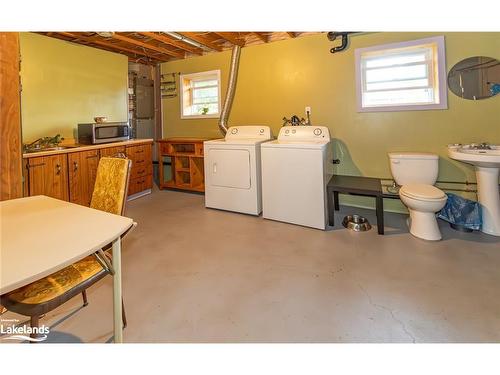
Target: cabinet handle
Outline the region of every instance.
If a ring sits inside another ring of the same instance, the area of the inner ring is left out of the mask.
[[[61,166],[60,164],[56,164],[56,175],[60,175],[61,171]]]
[[[136,153],[142,153],[145,151],[143,150],[137,150]]]
[[[78,169],[78,163],[75,161],[73,162],[74,166],[74,171],[77,171]]]
[[[40,163],[36,164],[27,164],[27,167],[30,168],[34,167],[43,166],[46,164],[44,163]]]
[[[145,170],[143,170],[139,171],[136,173],[141,174],[145,173]]]
[[[136,163],[140,163],[144,162],[144,158],[143,160],[137,160]]]
[[[145,180],[141,180],[136,182],[137,184],[141,184],[145,182]]]

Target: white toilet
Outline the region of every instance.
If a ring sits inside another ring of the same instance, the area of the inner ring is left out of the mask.
[[[399,193],[400,199],[408,208],[410,215],[408,223],[411,235],[427,240],[441,240],[441,235],[435,213],[443,208],[447,200],[447,197],[444,192],[434,186],[438,175],[438,156],[433,154],[426,153],[406,152],[395,152],[389,154],[391,172],[396,183],[401,186]]]

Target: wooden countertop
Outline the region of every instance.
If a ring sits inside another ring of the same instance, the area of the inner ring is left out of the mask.
[[[131,146],[150,143],[153,143],[154,139],[134,139],[132,140],[92,145],[68,144],[64,144],[61,146],[70,146],[70,148],[59,150],[44,151],[28,153],[23,153],[23,159],[31,158],[34,157],[47,156],[59,154],[63,154],[84,151],[113,147],[126,146]]]

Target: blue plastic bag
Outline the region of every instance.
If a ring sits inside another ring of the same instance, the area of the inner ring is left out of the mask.
[[[442,210],[438,212],[437,217],[438,217],[450,223],[474,230],[480,230],[482,225],[481,218],[481,207],[479,203],[451,193],[446,193],[448,198],[446,203]]]

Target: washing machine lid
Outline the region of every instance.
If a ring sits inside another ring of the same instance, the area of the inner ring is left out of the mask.
[[[205,140],[204,145],[209,146],[226,146],[230,147],[235,146],[251,146],[263,143],[268,141],[268,139],[256,139],[252,138],[244,139],[246,138],[241,138],[239,139],[229,139],[231,140],[223,139],[219,139],[206,141]]]
[[[330,142],[329,138],[328,140],[306,141],[284,141],[276,140],[268,142],[262,144],[261,148],[277,148],[300,149],[317,149],[324,150]]]
[[[430,200],[434,199],[438,200],[443,198],[446,196],[444,192],[434,186],[426,184],[408,184],[401,187],[400,193],[411,198],[420,199]]]
[[[322,126],[308,126],[284,126],[280,129],[279,134],[277,139],[280,141],[301,142],[307,143],[308,142],[326,141],[330,141],[330,133],[328,127]]]

